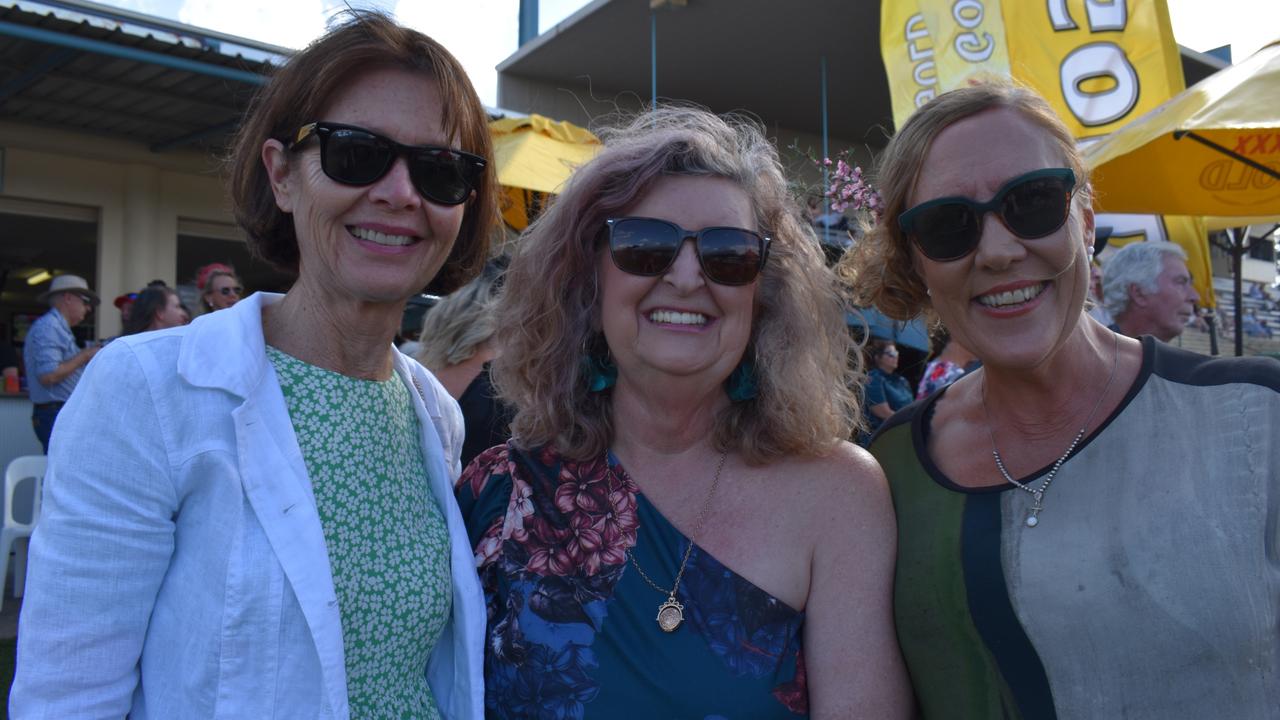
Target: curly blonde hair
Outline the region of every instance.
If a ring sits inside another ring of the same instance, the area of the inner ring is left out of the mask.
[[[494,310],[500,277],[499,271],[485,271],[466,285],[438,301],[425,315],[419,338],[421,347],[414,357],[424,366],[435,371],[463,362],[474,356],[478,348],[493,337],[496,321]]]
[[[498,392],[518,410],[511,426],[514,440],[526,448],[553,443],[562,454],[579,460],[600,456],[612,440],[611,392],[590,392],[583,357],[603,349],[596,272],[598,256],[609,248],[603,231],[606,219],[623,215],[661,178],[676,175],[726,178],[738,184],[751,199],[759,229],[774,239],[757,290],[756,313],[744,358],[754,362],[758,390],[755,398],[731,403],[715,420],[713,442],[718,450],[736,450],[748,463],[759,464],[788,455],[816,455],[850,435],[860,411],[850,383],[860,369],[844,322],[844,306],[833,273],[826,267],[816,238],[788,191],[776,150],[753,120],[684,107],[662,107],[600,133],[606,145],[599,155],[576,171],[549,209],[526,231],[511,262],[498,310],[500,354],[493,367]]]
[[[1074,171],[1077,179],[1076,201],[1088,206],[1091,201],[1089,174],[1072,134],[1045,99],[1030,88],[1005,80],[994,79],[943,93],[912,114],[889,143],[879,160],[874,182],[883,200],[883,213],[879,222],[866,230],[864,237],[841,259],[836,272],[849,284],[858,305],[874,306],[893,319],[908,320],[924,314],[931,320],[936,321],[925,285],[915,269],[910,240],[903,235],[898,221],[915,186],[932,143],[941,131],[958,121],[988,110],[1004,108],[1016,111],[1045,130],[1062,151],[1066,165]]]

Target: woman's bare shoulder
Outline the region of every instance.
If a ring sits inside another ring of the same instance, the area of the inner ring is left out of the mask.
[[[876,460],[864,449],[846,441],[835,443],[818,456],[788,458],[775,465],[777,477],[785,483],[785,493],[795,499],[792,508],[804,518],[838,517],[873,524],[887,514],[891,519],[892,513],[887,482],[884,474]]]
[[[800,485],[811,486],[816,490],[829,490],[841,487],[872,488],[884,485],[884,475],[874,457],[864,449],[848,441],[837,441],[817,455],[785,458],[774,464],[775,472]]]

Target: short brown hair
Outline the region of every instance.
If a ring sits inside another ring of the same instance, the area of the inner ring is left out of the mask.
[[[988,110],[1003,108],[1014,110],[1046,131],[1063,153],[1065,164],[1075,172],[1077,184],[1076,200],[1088,205],[1092,200],[1088,172],[1071,132],[1044,98],[1030,88],[1004,80],[990,80],[943,93],[912,114],[891,140],[879,160],[874,182],[883,200],[883,213],[880,220],[841,261],[838,271],[849,282],[860,305],[874,306],[891,318],[905,321],[923,313],[933,315],[925,285],[915,270],[910,242],[903,234],[898,221],[915,186],[932,143],[940,132],[958,121]]]
[[[606,148],[574,174],[550,207],[525,233],[516,249],[499,302],[498,353],[493,376],[501,394],[518,409],[512,425],[514,440],[524,448],[554,443],[560,453],[580,460],[600,456],[613,438],[610,392],[590,392],[583,357],[601,345],[597,259],[609,250],[602,231],[606,221],[633,206],[664,176],[722,177],[733,181],[749,196],[759,229],[774,239],[760,280],[755,317],[743,358],[754,362],[758,392],[755,398],[733,403],[715,419],[714,444],[718,449],[739,451],[748,463],[758,464],[789,455],[817,455],[849,435],[859,416],[857,401],[851,390],[850,340],[835,275],[826,267],[816,237],[789,193],[776,150],[756,123],[743,118],[724,118],[694,108],[659,108],[618,127],[601,130]]]
[[[315,121],[331,97],[356,74],[377,67],[396,67],[423,74],[435,81],[443,98],[442,117],[446,132],[460,144],[461,149],[491,160],[465,212],[454,248],[431,286],[441,292],[452,292],[477,274],[487,258],[489,237],[496,218],[496,183],[492,162],[492,149],[485,111],[461,64],[441,45],[420,32],[400,26],[384,14],[370,11],[350,11],[347,20],[291,58],[253,98],[233,145],[228,162],[230,194],[236,221],[246,232],[251,252],[281,270],[294,275],[298,273],[299,251],[292,217],[277,207],[261,157],[262,144],[271,137],[287,142],[302,125]]]

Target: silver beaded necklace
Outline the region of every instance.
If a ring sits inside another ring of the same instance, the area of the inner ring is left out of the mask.
[[[1063,463],[1071,454],[1085,435],[1093,419],[1107,395],[1117,373],[1118,363],[1118,350],[1119,334],[1113,333],[1114,344],[1113,353],[1113,366],[1108,380],[1102,393],[1080,429],[1065,451],[1054,463],[1039,489],[1035,489],[1014,479],[1007,470],[995,443],[994,432],[987,407],[985,373],[983,373],[981,398],[991,444],[993,457],[998,470],[1007,482],[1032,495],[1034,499],[1030,512],[1025,521],[1026,527],[1033,528],[1038,525],[1038,515],[1043,509],[1043,498]]]

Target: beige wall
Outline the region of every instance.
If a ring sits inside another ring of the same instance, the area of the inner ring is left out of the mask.
[[[98,221],[97,289],[106,300],[158,278],[175,286],[180,279],[175,276],[179,219],[229,225],[232,221],[219,170],[211,156],[190,152],[153,153],[140,144],[63,131],[56,131],[0,122],[0,146],[4,147],[3,185],[0,197],[83,206],[96,210]],[[98,338],[119,334],[119,315],[113,312],[95,313]]]

